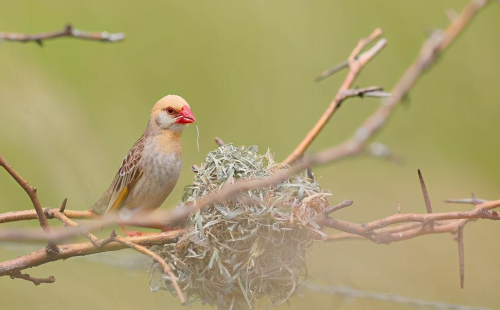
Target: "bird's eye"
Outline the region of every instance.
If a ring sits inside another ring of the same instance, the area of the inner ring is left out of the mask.
[[[171,107],[167,107],[166,110],[166,112],[170,115],[174,115],[176,111],[175,110],[175,109]]]

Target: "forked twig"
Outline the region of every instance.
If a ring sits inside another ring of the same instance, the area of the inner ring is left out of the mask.
[[[108,42],[115,42],[120,41],[125,39],[125,33],[109,33],[105,31],[101,32],[93,32],[89,33],[75,29],[71,24],[67,24],[63,30],[54,32],[34,34],[13,33],[5,32],[0,32],[0,40],[6,41],[21,42],[35,42],[40,45],[43,45],[42,41],[45,40],[63,37],[72,37],[78,39],[91,40],[95,41]]]
[[[37,196],[37,192],[36,188],[29,185],[27,181],[22,178],[5,159],[0,153],[0,166],[2,166],[26,192],[31,200],[41,227],[48,236],[51,233],[48,222],[43,211],[40,203]],[[59,250],[55,243],[49,242],[46,248],[47,254],[56,254]]]
[[[423,45],[419,55],[415,61],[406,71],[391,92],[391,97],[387,98],[379,108],[357,129],[353,138],[344,142],[339,145],[315,154],[311,160],[318,164],[325,164],[340,159],[359,154],[362,150],[367,140],[380,130],[386,122],[395,106],[399,103],[419,78],[421,73],[431,65],[437,54],[448,46],[452,41],[468,23],[475,13],[487,3],[487,0],[474,0],[467,5],[459,16],[443,31],[435,31]],[[297,154],[300,155],[303,148],[299,145]],[[354,59],[354,51],[351,57]],[[289,156],[293,159],[297,158]]]
[[[347,98],[346,93],[349,89],[364,65],[384,48],[387,43],[386,39],[381,39],[369,50],[356,58],[355,56],[368,44],[382,34],[382,30],[378,27],[369,37],[360,40],[349,57],[348,61],[350,70],[345,79],[337,94],[324,113],[312,129],[297,147],[282,163],[291,164],[301,157],[309,146],[320,132],[343,101]]]
[[[150,257],[155,261],[161,266],[165,273],[169,275],[173,286],[182,304],[185,304],[186,302],[185,298],[177,282],[176,277],[169,265],[165,261],[165,260],[155,253],[151,251],[145,247],[134,243],[129,241],[125,238],[119,237],[114,237],[114,241],[121,243],[133,249]]]
[[[11,274],[10,275],[11,279],[13,279],[17,278],[22,279],[33,282],[36,286],[40,285],[42,283],[53,283],[55,282],[55,278],[54,276],[50,276],[47,278],[36,278],[32,277],[28,274],[23,274],[19,271],[18,271]]]

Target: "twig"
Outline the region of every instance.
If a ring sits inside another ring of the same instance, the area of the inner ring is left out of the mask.
[[[401,101],[404,96],[413,86],[422,72],[429,67],[439,52],[446,48],[467,24],[474,14],[487,3],[487,0],[476,0],[468,4],[459,16],[449,26],[445,31],[436,31],[431,36],[424,44],[417,59],[407,70],[391,92],[391,96],[358,128],[353,138],[344,142],[339,145],[315,154],[315,162],[319,164],[323,164],[347,157],[356,155],[361,152],[366,141],[378,131],[385,123],[395,106]],[[300,154],[300,150],[304,149],[300,144],[298,150],[297,154]],[[289,159],[296,159],[295,155]]]
[[[483,219],[500,220],[500,216],[497,212],[488,210],[500,207],[500,199],[493,201],[488,201],[475,207],[473,211],[423,214],[397,214],[386,218],[361,225],[332,218],[321,218],[317,221],[323,225],[332,228],[351,234],[359,235],[377,243],[389,244],[389,243],[411,239],[423,235],[437,233],[456,233],[459,228],[464,226],[469,220],[483,218]],[[397,223],[420,223],[420,225],[407,227],[398,227],[385,231],[380,229]],[[434,225],[427,224],[434,222]]]
[[[327,215],[334,212],[344,208],[352,205],[354,201],[350,200],[347,199],[342,202],[334,206],[331,206],[327,208],[323,211],[325,215]]]
[[[127,248],[128,246],[121,243],[111,242],[101,247],[97,247],[91,242],[84,242],[86,243],[69,244],[60,246],[60,251],[54,255],[47,255],[44,249],[39,250],[29,254],[4,262],[0,262],[0,276],[4,276],[13,274],[22,270],[34,267],[55,261],[67,259],[72,257],[89,255],[104,252],[120,250]],[[125,240],[135,244],[148,247],[154,245],[161,245],[176,242],[177,238],[183,233],[183,230],[176,230],[153,235],[123,238]],[[101,243],[105,243],[104,240],[109,239],[114,240],[114,237],[110,238],[109,237],[102,240]]]
[[[0,157],[0,164],[14,179],[25,191],[28,195],[31,200],[41,227],[44,230],[45,234],[50,235],[50,229],[48,223],[37,196],[36,189],[35,187],[31,187],[26,180],[23,179],[13,168],[5,159],[1,154]],[[53,242],[49,242],[46,248],[47,254],[55,254],[58,252],[58,248]]]
[[[55,209],[51,209],[46,213],[48,214],[52,217],[59,219],[65,226],[72,227],[77,227],[80,225],[67,217],[61,212]],[[94,236],[94,235],[87,231],[84,230],[80,233],[83,235],[91,241],[95,246],[100,247],[103,245],[98,238]]]
[[[35,210],[25,210],[21,211],[9,212],[0,214],[0,224],[3,223],[19,221],[38,219],[37,214]],[[65,210],[64,213],[68,218],[79,219],[90,219],[97,218],[96,214],[90,211],[83,211]]]
[[[364,65],[379,52],[384,48],[387,43],[386,39],[381,39],[369,50],[356,58],[355,56],[369,43],[382,34],[382,30],[378,28],[367,38],[361,39],[351,54],[348,61],[350,69],[344,81],[337,94],[324,113],[313,128],[306,136],[293,152],[282,162],[286,164],[291,164],[301,157],[309,146],[320,132],[326,124],[343,100],[347,98],[345,92],[349,89]]]
[[[125,245],[133,249],[150,257],[158,263],[163,268],[164,272],[170,276],[171,281],[180,300],[182,304],[185,304],[186,300],[177,282],[175,274],[172,271],[170,267],[160,256],[153,252],[143,246],[134,243],[129,241],[125,238],[117,237],[113,240]]]
[[[472,204],[483,203],[487,201],[488,200],[473,198],[475,199],[471,199],[467,198],[469,199],[452,199],[442,200],[446,203],[466,204]]]
[[[25,43],[28,42],[35,42],[40,45],[42,45],[42,40],[45,40],[63,37],[72,37],[78,39],[91,40],[95,41],[108,42],[115,42],[120,41],[125,39],[125,33],[109,33],[105,31],[101,32],[97,32],[89,33],[75,29],[71,24],[67,24],[63,30],[47,33],[42,33],[30,35],[28,34],[16,33],[0,32],[0,40],[8,41],[21,42]]]
[[[19,271],[18,271],[11,274],[10,275],[11,279],[13,279],[17,278],[22,279],[33,282],[36,286],[40,285],[42,283],[53,283],[55,282],[55,278],[54,276],[50,276],[47,278],[34,278],[32,277],[28,274],[23,274]]]
[[[457,239],[459,254],[460,275],[460,281],[461,287],[463,290],[464,286],[464,269],[465,265],[464,256],[463,232],[463,226],[459,226],[457,232]]]

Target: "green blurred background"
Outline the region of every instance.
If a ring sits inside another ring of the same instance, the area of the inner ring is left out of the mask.
[[[269,147],[280,161],[289,154],[324,111],[345,76],[345,71],[317,84],[313,79],[322,71],[346,59],[359,38],[367,36],[377,27],[383,28],[389,44],[362,73],[355,85],[362,87],[380,84],[390,90],[414,59],[430,30],[449,25],[444,9],[461,10],[468,1],[95,1],[1,1],[0,30],[27,33],[58,30],[70,21],[78,30],[124,32],[128,36],[123,43],[105,44],[64,38],[45,42],[43,49],[34,43],[26,44],[5,42],[0,45],[0,153],[38,190],[43,206],[57,206],[67,196],[70,209],[83,210],[90,207],[111,182],[123,157],[145,128],[150,109],[165,94],[181,94],[191,105],[200,128],[200,153],[196,146],[196,128],[192,125],[184,133],[183,173],[178,185],[162,207],[170,208],[180,200],[183,186],[191,183],[190,165],[202,163],[205,154],[214,148],[214,136],[239,145],[257,144],[263,153]],[[425,212],[416,170],[422,169],[435,211],[469,210],[470,206],[443,204],[441,199],[469,197],[471,191],[483,199],[500,199],[500,133],[498,89],[500,78],[500,6],[493,2],[481,13],[412,90],[408,101],[395,110],[390,122],[375,140],[387,144],[402,161],[400,166],[381,159],[361,157],[314,169],[323,186],[332,191],[331,203],[354,199],[354,205],[335,214],[340,218],[361,223],[394,214],[400,201],[403,212]],[[499,226],[496,222],[480,221],[467,226],[465,236],[466,262],[465,290],[460,289],[457,246],[450,234],[429,236],[387,246],[364,242],[345,242],[314,245],[307,262],[314,281],[325,286],[341,285],[360,290],[399,294],[418,299],[495,308],[500,304]],[[117,266],[137,256],[111,256],[116,264],[108,265],[106,256],[52,263],[27,272],[36,277],[56,276],[56,283],[37,287],[26,281],[0,278],[0,292],[2,309],[165,309],[181,309],[178,301],[167,293],[150,293],[146,268],[131,271]],[[313,152],[332,146],[351,136],[359,124],[381,103],[379,99],[352,99],[345,103],[308,151]],[[367,300],[344,301],[340,296],[307,292],[290,300],[291,308],[356,309],[413,309],[405,305]],[[28,197],[5,172],[0,172],[0,212],[31,209]],[[31,247],[1,246],[0,259],[4,261],[29,252]]]

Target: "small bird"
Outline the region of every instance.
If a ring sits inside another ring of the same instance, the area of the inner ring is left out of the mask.
[[[92,207],[92,211],[98,214],[106,214],[126,207],[133,212],[140,211],[153,211],[161,205],[171,192],[176,184],[180,174],[182,164],[181,159],[182,148],[181,137],[183,131],[188,124],[195,123],[195,118],[188,103],[182,97],[175,95],[168,95],[159,100],[152,108],[147,128],[125,157],[110,187]],[[122,225],[122,229],[128,236],[129,234]],[[134,232],[133,235],[142,234],[139,232]]]

